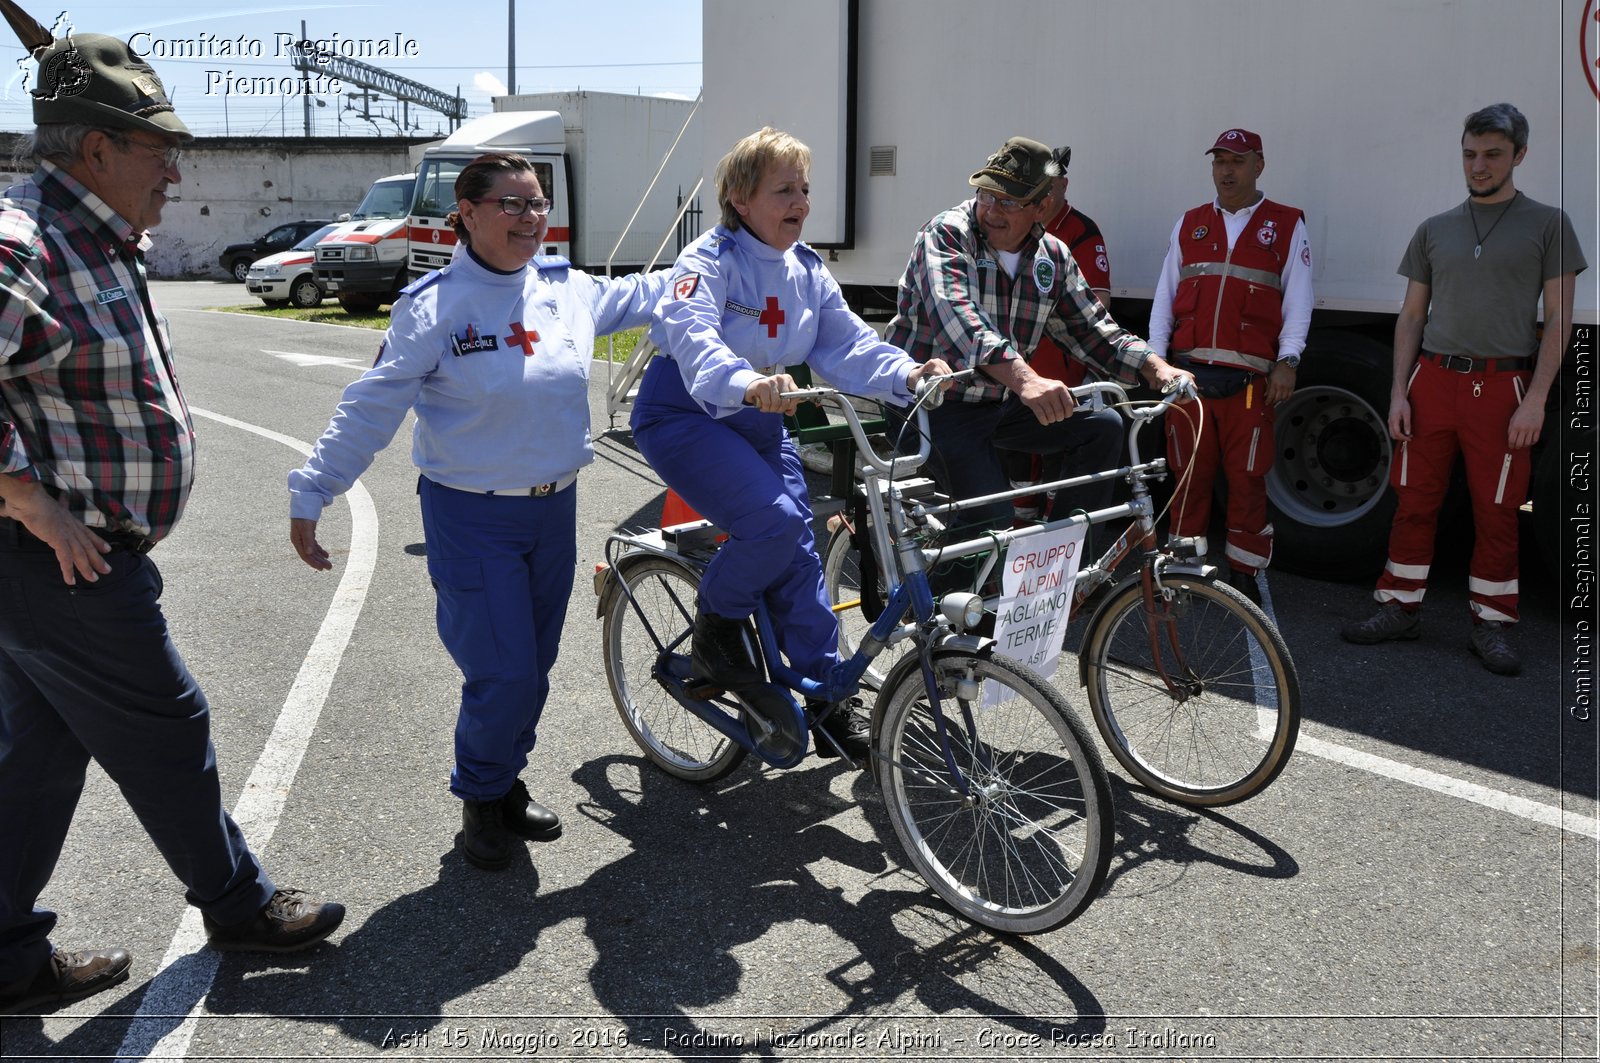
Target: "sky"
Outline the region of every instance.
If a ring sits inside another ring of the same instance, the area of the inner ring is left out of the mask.
[[[400,56],[347,53],[353,58],[466,100],[469,118],[491,111],[491,96],[505,94],[508,77],[507,23],[510,0],[388,0],[382,3],[253,3],[249,0],[169,0],[140,4],[84,0],[17,0],[22,8],[49,29],[63,16],[79,32],[106,33],[132,42],[159,74],[185,123],[199,136],[299,136],[305,132],[304,96],[278,92],[280,78],[300,79],[289,63],[289,45],[300,37],[302,20],[310,39],[334,42],[341,50],[386,48]],[[515,81],[519,93],[581,89],[695,97],[701,86],[701,0],[591,0],[557,5],[516,2]],[[361,116],[360,89],[346,84],[337,93],[326,77],[314,84],[313,135],[399,135],[431,136],[450,129],[443,115],[412,105],[404,111],[388,98],[367,106],[371,119]],[[23,80],[24,51],[10,27],[0,21],[0,131],[32,128],[31,106]],[[271,91],[257,94],[263,80]],[[24,63],[31,76],[37,64]]]

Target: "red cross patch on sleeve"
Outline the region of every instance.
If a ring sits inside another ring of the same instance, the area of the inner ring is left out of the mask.
[[[679,300],[688,299],[696,292],[700,278],[698,274],[686,274],[674,280],[672,288],[673,298]]]

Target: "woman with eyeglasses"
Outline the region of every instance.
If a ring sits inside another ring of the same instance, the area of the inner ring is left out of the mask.
[[[838,659],[838,634],[814,541],[803,466],[781,418],[797,404],[780,396],[796,387],[786,368],[806,363],[831,383],[850,392],[908,402],[923,372],[948,372],[937,359],[920,366],[899,349],[884,343],[849,307],[819,255],[799,240],[809,208],[809,148],[788,134],[765,128],[740,140],[718,165],[716,180],[722,222],[683,251],[675,264],[671,289],[656,311],[650,337],[667,357],[656,359],[643,376],[632,419],[635,441],[658,475],[695,509],[730,534],[702,578],[691,651],[695,674],[729,690],[752,686],[763,677],[744,649],[741,632],[760,600],[768,602],[782,652],[796,672],[820,680]],[[807,707],[815,729],[828,736],[815,742],[818,756],[865,757],[867,724],[851,707],[816,704]]]
[[[546,840],[561,833],[558,815],[532,799],[522,779],[548,690],[576,565],[575,477],[594,458],[589,433],[588,380],[595,336],[645,324],[666,287],[668,271],[610,279],[588,276],[560,257],[540,256],[550,207],[531,164],[518,154],[493,153],[477,157],[462,170],[453,187],[458,209],[448,217],[460,243],[450,264],[408,286],[396,303],[374,366],[349,387],[309,461],[289,475],[291,540],[300,558],[315,570],[331,569],[329,553],[315,538],[321,510],[360,476],[413,409],[416,414],[413,449],[440,638],[464,675],[450,790],[463,801],[462,854],[470,864],[491,871],[510,866],[519,839]]]

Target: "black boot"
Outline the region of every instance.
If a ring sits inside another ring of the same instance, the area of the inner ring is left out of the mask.
[[[692,641],[692,667],[696,676],[725,689],[737,690],[759,685],[764,682],[764,673],[752,659],[744,639],[746,622],[716,615],[701,608],[697,610]]]
[[[559,818],[553,811],[533,800],[522,780],[518,779],[507,794],[501,800],[504,824],[508,830],[525,839],[539,841],[551,840],[562,835],[562,826]]]
[[[484,870],[503,870],[511,864],[515,840],[504,824],[503,798],[489,801],[463,800],[463,828],[461,839],[463,856],[471,865]]]
[[[817,757],[832,758],[839,755],[835,742],[851,760],[861,762],[870,754],[870,723],[858,709],[858,699],[848,699],[835,705],[830,713],[813,725],[813,743]],[[814,718],[828,708],[823,702],[808,701],[808,707]]]

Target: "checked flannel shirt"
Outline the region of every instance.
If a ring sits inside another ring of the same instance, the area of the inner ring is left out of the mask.
[[[1048,334],[1069,354],[1104,375],[1132,384],[1151,351],[1146,342],[1119,327],[1085,284],[1067,246],[1037,226],[1021,248],[1017,276],[1011,278],[1000,265],[997,252],[988,245],[977,222],[975,199],[936,215],[920,232],[899,286],[897,312],[884,338],[922,362],[939,355],[956,370],[1017,359],[1030,360],[1041,339]],[[1007,389],[981,372],[951,389],[964,401],[979,402],[1001,401]]]
[[[33,176],[7,189],[0,203],[0,473],[39,482],[85,524],[160,539],[178,523],[193,480],[194,434],[192,419],[176,381],[166,320],[153,310],[142,256],[150,241],[62,169],[43,161]]]

